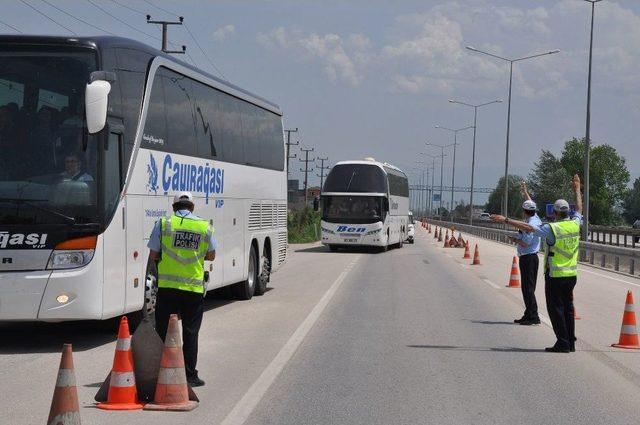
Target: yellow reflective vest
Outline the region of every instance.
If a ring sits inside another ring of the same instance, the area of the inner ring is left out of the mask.
[[[545,262],[549,276],[555,278],[577,276],[578,258],[580,235],[580,226],[578,222],[574,220],[564,220],[562,221],[549,223],[552,231],[555,237],[555,244],[548,246],[547,254]]]
[[[206,220],[195,218],[189,218],[173,215],[169,218],[161,217],[161,245],[162,257],[158,265],[158,288],[170,288],[203,294],[205,290],[204,285],[204,260],[209,247],[209,242],[213,231]]]

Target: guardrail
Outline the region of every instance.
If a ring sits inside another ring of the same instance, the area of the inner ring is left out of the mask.
[[[627,227],[619,227],[595,225],[589,225],[589,242],[622,247],[629,247],[633,249],[640,249],[640,229],[635,229]],[[474,226],[516,231],[516,229],[506,224],[490,222],[479,219],[474,219]],[[457,226],[462,225],[467,225],[469,218],[461,218],[455,217],[453,221]],[[442,222],[451,225],[451,221],[447,220],[442,220]]]
[[[579,258],[581,263],[615,271],[631,276],[640,277],[637,270],[636,265],[640,263],[640,250],[636,249],[607,245],[599,243],[580,241],[580,254]],[[509,236],[513,236],[514,232],[506,230],[458,223],[454,223],[453,227],[462,232],[474,235],[478,237],[510,245],[514,244],[509,240]],[[452,228],[452,223],[448,221],[443,221],[431,219],[427,219],[428,222],[434,225],[446,228]]]

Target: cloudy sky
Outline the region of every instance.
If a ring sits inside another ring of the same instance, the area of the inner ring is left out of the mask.
[[[180,13],[217,69],[212,66],[183,28],[170,28],[170,38],[179,44],[187,44],[192,59],[197,65],[278,103],[284,111],[286,127],[299,127],[301,144],[334,161],[372,156],[396,164],[412,174],[423,151],[434,155],[440,151],[423,145],[426,140],[440,145],[452,142],[452,134],[434,128],[435,124],[457,129],[472,124],[473,109],[447,103],[452,98],[476,104],[501,98],[505,103],[487,106],[478,113],[476,187],[493,187],[504,170],[508,64],[464,49],[468,45],[513,58],[559,48],[561,53],[515,64],[514,71],[510,170],[526,176],[543,147],[559,153],[565,139],[584,136],[590,5],[582,0],[401,0],[258,1],[74,0],[17,0],[3,3],[2,21],[25,33],[65,34],[69,32],[27,6],[25,2],[78,34],[89,35],[100,32],[64,14],[62,10],[109,31],[155,45],[159,42],[140,31],[157,36],[160,30],[144,23],[142,12],[165,19],[173,17],[154,6]],[[637,136],[640,125],[640,0],[605,0],[596,6],[592,110],[592,138],[595,143],[611,143],[626,157],[633,178],[640,176],[640,159]],[[457,155],[456,184],[469,184],[472,131],[460,133]],[[451,151],[445,159],[445,184],[451,180]],[[15,32],[10,28],[0,24],[0,31]],[[292,160],[292,169],[299,170],[298,160]]]

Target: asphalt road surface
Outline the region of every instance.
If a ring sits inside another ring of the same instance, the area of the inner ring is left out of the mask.
[[[196,410],[186,413],[140,412],[106,412],[93,408],[92,398],[112,363],[115,333],[96,330],[92,324],[5,324],[0,327],[0,379],[4,389],[0,402],[0,424],[38,424],[45,423],[58,366],[60,343],[72,340],[82,419],[84,424],[422,424],[426,423],[547,424],[635,424],[640,419],[640,352],[610,348],[611,343],[617,342],[627,288],[639,293],[640,280],[582,266],[575,301],[582,319],[577,322],[577,352],[572,354],[544,353],[544,347],[554,344],[554,336],[548,324],[526,327],[511,323],[523,310],[519,289],[506,289],[513,250],[507,246],[480,240],[482,266],[469,266],[470,260],[462,260],[462,249],[443,249],[420,228],[415,243],[381,254],[354,251],[333,253],[317,245],[295,246],[287,263],[273,278],[273,290],[246,303],[220,299],[208,300],[200,340],[199,372],[208,385],[195,390],[202,401]],[[541,312],[545,313],[542,278],[537,291]]]

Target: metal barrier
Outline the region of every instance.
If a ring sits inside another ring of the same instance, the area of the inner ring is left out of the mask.
[[[636,264],[640,264],[640,250],[631,248],[607,245],[599,243],[580,241],[580,262],[598,267],[612,270],[636,277],[640,277],[636,269]],[[502,229],[498,229],[478,226],[469,226],[468,224],[452,223],[448,221],[444,221],[427,219],[428,222],[434,225],[450,229],[453,226],[457,230],[482,238],[505,244],[513,245],[508,236],[514,236],[514,232]]]
[[[619,227],[595,225],[589,225],[589,241],[593,243],[623,247],[629,247],[633,249],[640,249],[640,229],[635,229],[627,227]],[[493,229],[503,229],[515,231],[517,230],[507,224],[486,221],[478,218],[474,220],[474,226],[481,227],[485,227]],[[457,226],[464,225],[468,225],[468,218],[464,218],[454,217],[453,222]],[[442,223],[452,224],[451,220],[441,220]]]

